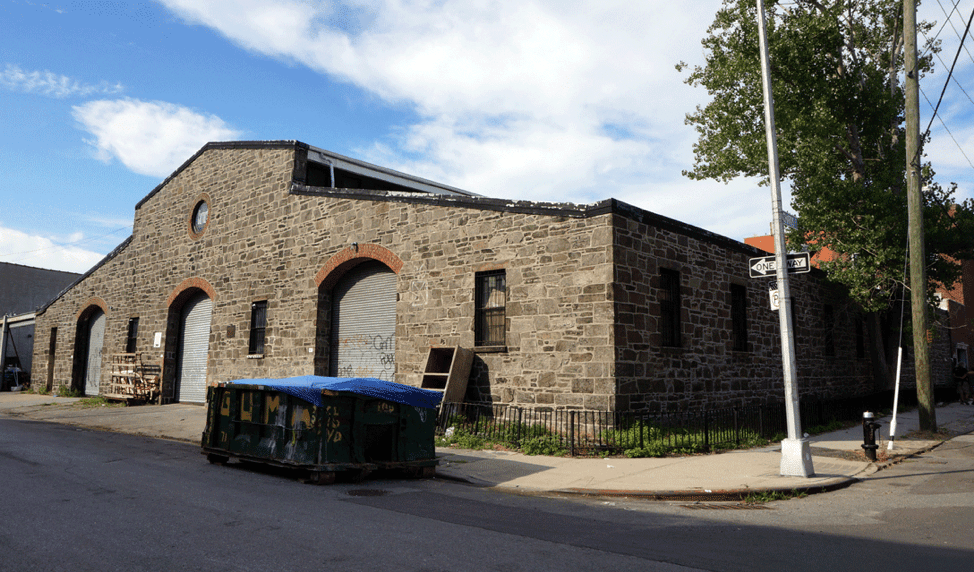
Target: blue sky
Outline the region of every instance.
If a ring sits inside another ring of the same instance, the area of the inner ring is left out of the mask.
[[[130,234],[135,204],[207,141],[292,139],[492,197],[587,203],[613,197],[739,240],[768,232],[771,206],[769,190],[745,179],[726,184],[690,181],[680,174],[692,165],[693,129],[683,124],[685,114],[706,101],[706,93],[683,84],[675,62],[703,63],[700,42],[721,0],[654,1],[468,0],[351,0],[343,2],[166,0],[150,2],[0,0],[0,261],[82,273]],[[953,137],[936,121],[927,150],[942,183],[957,181],[960,199],[974,196],[974,56],[963,51],[953,83],[939,111]],[[962,0],[941,36],[948,66],[974,2]],[[920,18],[942,22],[956,0],[926,0]],[[941,68],[920,86],[932,101],[938,97],[947,73]],[[932,109],[921,99],[924,126]]]

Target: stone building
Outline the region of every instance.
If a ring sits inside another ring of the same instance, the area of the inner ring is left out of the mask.
[[[603,410],[667,410],[781,400],[783,393],[777,315],[769,309],[768,282],[748,279],[747,258],[762,254],[752,246],[610,199],[589,206],[490,199],[329,153],[297,141],[212,143],[205,146],[136,205],[133,235],[38,314],[35,378],[49,370],[57,383],[95,394],[108,375],[105,356],[129,350],[160,361],[166,401],[203,402],[206,384],[227,380],[312,374],[375,377],[419,385],[429,347],[460,345],[476,353],[466,400],[540,407]],[[801,394],[836,396],[871,392],[865,334],[856,310],[817,271],[793,279]]]

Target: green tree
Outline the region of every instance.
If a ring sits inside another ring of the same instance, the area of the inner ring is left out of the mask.
[[[832,280],[845,286],[853,299],[872,314],[873,355],[878,381],[888,381],[887,348],[883,348],[879,314],[907,287],[903,274],[907,243],[907,204],[905,174],[902,8],[901,0],[767,0],[768,38],[781,176],[791,186],[792,206],[799,214],[798,227],[788,233],[790,249],[816,251],[826,247],[844,255],[821,266]],[[691,67],[681,62],[676,68],[690,71],[685,83],[706,89],[713,100],[685,117],[698,133],[693,168],[683,173],[690,178],[726,181],[739,176],[761,177],[767,184],[768,174],[755,0],[725,0],[703,41],[706,65]],[[930,296],[937,284],[952,285],[959,276],[959,259],[972,257],[973,204],[954,205],[954,186],[945,189],[932,181],[934,173],[928,162],[924,168],[927,265]],[[930,73],[937,44],[927,46],[920,63],[922,73]],[[919,23],[920,30],[929,30],[933,24]]]

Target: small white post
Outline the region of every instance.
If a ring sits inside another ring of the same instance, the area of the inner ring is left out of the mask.
[[[902,358],[902,343],[898,349],[896,374],[894,394],[894,398],[892,418],[890,428],[890,437],[887,448],[890,452],[894,447],[894,442],[896,431],[897,414],[898,410],[898,401],[900,386],[900,378]]]

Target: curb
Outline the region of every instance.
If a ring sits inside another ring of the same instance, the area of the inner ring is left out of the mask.
[[[648,491],[630,490],[613,490],[573,488],[550,491],[552,493],[580,496],[595,497],[628,497],[643,500],[670,501],[742,501],[756,493],[780,493],[788,495],[799,493],[809,495],[830,492],[848,487],[861,480],[853,477],[841,477],[830,483],[817,485],[793,487],[777,487],[719,490]]]
[[[846,477],[837,477],[830,482],[815,485],[792,487],[778,487],[714,490],[681,490],[659,491],[603,489],[571,488],[544,490],[536,490],[502,486],[457,475],[437,472],[435,478],[447,480],[509,493],[532,496],[552,494],[596,498],[632,498],[642,500],[665,501],[744,501],[748,497],[756,493],[779,493],[789,495],[799,493],[808,495],[831,492],[842,489],[862,480],[856,476]]]

